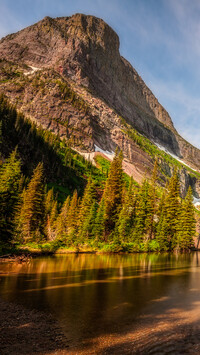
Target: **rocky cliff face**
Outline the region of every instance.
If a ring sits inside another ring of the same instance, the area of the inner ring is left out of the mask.
[[[0,41],[0,91],[5,93],[18,108],[37,123],[61,136],[72,140],[75,148],[82,152],[93,152],[96,145],[105,150],[113,151],[117,145],[123,150],[125,159],[124,163],[131,174],[140,176],[140,180],[145,173],[149,175],[152,168],[154,159],[130,134],[130,129],[134,128],[143,135],[152,141],[158,143],[196,169],[200,168],[200,151],[180,137],[174,127],[170,117],[132,66],[119,54],[119,39],[116,33],[102,20],[92,16],[77,14],[71,17],[65,17],[53,19],[48,17],[37,23],[17,33],[7,36]]]

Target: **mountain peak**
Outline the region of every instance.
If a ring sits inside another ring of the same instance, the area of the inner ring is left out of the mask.
[[[193,166],[200,166],[200,151],[193,147],[179,136],[169,115],[156,98],[130,63],[119,54],[119,37],[112,28],[101,19],[94,16],[77,13],[70,17],[64,17],[52,18],[47,16],[37,23],[26,28],[14,34],[6,36],[0,40],[0,59],[14,63],[18,66],[28,65],[33,76],[40,76],[38,87],[46,88],[46,97],[41,90],[36,91],[34,82],[19,79],[15,90],[11,90],[14,81],[10,82],[15,76],[8,75],[8,81],[4,81],[5,73],[5,67],[2,76],[3,80],[0,86],[1,91],[12,97],[12,102],[17,103],[21,109],[29,113],[32,118],[47,127],[55,126],[58,121],[62,121],[62,136],[71,122],[74,132],[78,131],[77,122],[82,122],[83,131],[88,133],[82,138],[92,150],[95,144],[99,145],[106,150],[113,149],[118,144],[129,160],[135,159],[128,142],[128,138],[124,136],[122,120],[145,136]],[[81,107],[90,107],[90,116],[87,109],[85,117],[87,124],[83,122],[83,113],[77,112],[67,106],[62,90],[73,93],[65,86],[73,88],[75,95],[81,96]],[[36,94],[38,98],[34,104],[29,105],[30,97],[34,100]],[[60,133],[60,127],[57,123],[56,132]],[[26,78],[27,72],[23,72]]]
[[[107,52],[107,56],[111,53],[119,56],[119,38],[109,25],[108,25],[101,19],[90,15],[86,15],[78,13],[70,17],[64,17],[52,18],[47,16],[37,23],[26,28],[14,34],[2,38],[0,42],[0,55],[8,60],[22,62],[29,65],[42,66],[49,66],[54,67],[57,65],[61,65],[68,60],[71,53],[74,59],[80,60],[86,57],[89,52],[100,47]]]

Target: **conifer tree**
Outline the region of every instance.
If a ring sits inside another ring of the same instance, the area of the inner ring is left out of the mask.
[[[83,241],[92,239],[92,238],[94,235],[94,226],[97,214],[97,211],[98,205],[96,201],[94,201],[91,206],[89,212],[86,216],[82,225],[81,234],[80,232],[81,237],[81,241],[82,239]]]
[[[48,240],[53,240],[55,237],[55,233],[56,223],[58,212],[58,206],[57,201],[54,200],[54,196],[53,189],[51,189],[46,193],[45,194],[45,201],[44,205],[45,209],[45,214],[44,218],[45,222],[45,233],[47,237]]]
[[[46,224],[47,236],[48,240],[52,240],[56,238],[55,230],[56,228],[56,224],[58,213],[58,206],[57,201],[53,201],[50,212],[47,216]]]
[[[17,204],[22,187],[22,183],[21,164],[17,157],[17,153],[15,149],[10,156],[2,166],[0,170],[0,229],[1,239],[5,241],[10,240],[14,231],[14,216],[16,212]]]
[[[166,192],[163,192],[162,196],[161,197],[157,212],[158,216],[158,223],[156,229],[156,240],[158,241],[160,248],[161,251],[165,251],[169,250],[169,246],[170,246],[169,242],[170,242],[168,235],[168,226],[166,218],[165,200],[165,196]]]
[[[178,230],[177,237],[177,248],[181,250],[186,250],[190,248],[194,245],[194,239],[196,228],[196,222],[194,212],[193,199],[192,190],[190,186],[189,186],[187,194],[185,198],[182,203]]]
[[[145,236],[147,231],[146,224],[147,217],[149,213],[149,190],[150,186],[148,181],[145,179],[143,182],[139,192],[137,196],[136,215],[135,218],[135,224],[132,236],[134,242],[140,243],[142,242]]]
[[[127,194],[126,192],[125,197],[122,208],[119,215],[118,226],[119,239],[124,242],[125,241],[130,241],[131,239],[131,234],[132,230],[135,220],[135,215],[136,197],[133,190],[133,179],[131,178],[128,189]]]
[[[105,228],[104,224],[105,208],[104,197],[102,197],[102,198],[99,205],[97,212],[96,218],[94,224],[94,230],[93,228],[94,235],[97,241],[103,241],[104,239]]]
[[[19,218],[20,230],[22,234],[24,241],[31,240],[36,240],[40,239],[43,235],[44,231],[44,217],[45,213],[44,208],[44,192],[43,169],[43,164],[39,163],[35,170],[34,169],[33,175],[26,189],[23,193],[23,200],[22,204]]]
[[[105,208],[105,214],[104,218],[105,228],[105,233],[106,239],[110,232],[112,232],[115,228],[116,223],[119,215],[122,204],[123,177],[122,163],[123,157],[122,152],[118,152],[118,150],[116,150],[115,156],[111,164],[103,196],[104,200]]]
[[[82,228],[86,219],[87,219],[89,213],[92,205],[95,200],[95,193],[94,184],[92,181],[91,176],[89,179],[86,187],[81,201],[80,206],[78,217],[78,224],[79,236],[81,239],[82,232]]]
[[[45,213],[47,217],[50,214],[54,200],[54,194],[53,189],[51,189],[46,193],[45,194]]]
[[[68,222],[69,233],[74,233],[76,231],[78,222],[78,214],[79,210],[78,201],[78,197],[77,190],[75,190],[72,197],[70,205],[67,220],[68,218]]]
[[[67,237],[68,233],[68,216],[70,204],[70,197],[69,195],[63,204],[63,205],[61,209],[60,213],[57,218],[56,223],[56,236],[62,238]]]
[[[166,233],[168,237],[169,243],[169,245],[170,249],[174,249],[176,247],[177,239],[177,232],[179,223],[180,213],[180,187],[178,175],[176,169],[173,173],[172,177],[170,178],[168,186],[168,190],[165,203],[165,213]]]
[[[156,211],[156,200],[157,196],[156,191],[156,185],[158,170],[158,166],[157,159],[155,162],[151,180],[150,183],[148,194],[148,200],[147,204],[148,204],[147,210],[146,223],[146,228],[147,238],[151,240],[153,237],[155,233],[155,224],[154,219]]]

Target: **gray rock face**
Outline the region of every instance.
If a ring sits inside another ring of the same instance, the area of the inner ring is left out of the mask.
[[[0,40],[0,55],[3,71],[1,73],[0,88],[20,110],[44,127],[58,133],[63,137],[73,135],[74,144],[80,140],[79,150],[92,151],[95,143],[106,150],[113,150],[117,145],[123,150],[125,158],[130,163],[135,164],[142,174],[151,171],[153,164],[152,158],[138,147],[126,134],[120,116],[129,124],[151,140],[160,144],[170,151],[183,159],[192,166],[200,169],[200,151],[179,136],[168,113],[161,105],[136,71],[119,53],[119,39],[116,33],[101,19],[91,16],[77,14],[71,17],[64,17],[53,19],[47,16],[41,21],[14,34],[8,35]],[[68,85],[87,105],[90,109],[85,111],[63,98],[58,81]],[[13,65],[17,66],[21,76],[5,76]],[[30,66],[34,67],[31,73]],[[37,79],[39,84],[34,84]],[[6,73],[4,62],[6,63]]]
[[[23,30],[15,34],[7,36],[0,41],[0,56],[8,60],[21,62],[41,68],[48,67],[52,68],[82,85],[92,90],[107,102],[109,106],[113,108],[140,132],[164,145],[170,150],[179,156],[181,155],[173,124],[168,114],[160,104],[131,65],[119,54],[119,39],[116,33],[102,20],[92,16],[87,16],[78,14],[71,17],[67,17],[54,19],[47,17],[38,23]]]

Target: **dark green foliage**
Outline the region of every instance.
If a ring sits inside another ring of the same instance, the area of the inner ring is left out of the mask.
[[[151,239],[154,221],[153,219],[154,215],[154,200],[152,200],[153,192],[153,186],[146,180],[144,180],[142,184],[141,188],[138,194],[137,199],[136,207],[135,226],[133,232],[134,239],[138,241],[136,242],[142,242],[144,234],[146,236],[146,240]]]
[[[78,225],[79,219],[78,220],[79,214],[79,201],[77,191],[75,190],[72,197],[69,208],[67,218],[67,226],[68,230],[67,235],[68,233],[68,239],[72,241],[74,240],[76,234],[78,229]]]
[[[45,204],[44,191],[43,170],[43,166],[40,162],[34,171],[33,175],[27,187],[23,192],[22,197],[22,202],[18,218],[18,231],[23,239],[23,241],[32,241],[40,239],[44,232],[44,228],[45,222],[44,218],[45,214]],[[52,213],[52,207],[50,211]]]
[[[148,211],[146,221],[146,227],[147,237],[150,241],[152,239],[155,233],[155,225],[156,207],[157,194],[156,187],[157,176],[158,166],[157,161],[156,159],[154,166],[151,182],[149,188],[149,192]]]
[[[192,202],[192,192],[190,188],[184,201],[179,196],[179,183],[178,176],[175,170],[159,202],[156,190],[156,176],[155,170],[151,182],[144,180],[140,188],[135,187],[131,179],[127,190],[123,177],[121,165],[122,158],[121,154],[117,152],[111,166],[103,195],[99,203],[95,185],[90,177],[82,198],[78,198],[76,189],[72,197],[68,196],[59,211],[57,200],[54,195],[53,189],[49,190],[45,189],[43,173],[43,164],[39,163],[34,171],[31,180],[27,181],[22,177],[19,161],[16,157],[16,150],[3,165],[0,171],[0,192],[1,206],[0,211],[1,241],[16,241],[24,243],[48,241],[58,245],[74,246],[78,247],[86,244],[95,246],[104,250],[116,252],[123,251],[148,251],[187,250],[193,246],[193,238],[195,234],[195,223],[194,208]]]
[[[172,167],[176,167],[180,169],[184,168],[189,172],[191,176],[195,176],[198,178],[200,177],[200,173],[195,171],[187,166],[183,163],[180,162],[174,158],[169,154],[161,150],[147,138],[142,134],[141,134],[130,125],[122,118],[121,119],[121,120],[125,128],[124,132],[145,152],[149,155],[156,161],[159,157],[160,159],[158,160],[162,161],[168,165]],[[168,173],[165,171],[163,171],[162,164],[161,162],[159,167],[163,173],[168,176]]]
[[[94,236],[96,241],[103,241],[105,236],[104,237],[105,229],[104,227],[105,223],[105,206],[104,197],[103,197],[100,202],[97,212],[93,230]]]
[[[11,107],[3,95],[0,95],[0,126],[1,130],[0,147],[0,155],[6,157],[8,157],[10,153],[14,150],[18,142],[17,141],[15,137],[15,124],[17,115],[16,110]]]
[[[87,103],[79,96],[75,93],[71,87],[65,82],[66,83],[59,81],[61,80],[57,80],[56,84],[57,83],[60,89],[61,95],[63,99],[69,102],[77,109],[82,111],[86,114],[89,113],[89,107]]]
[[[104,200],[105,208],[105,215],[104,219],[106,240],[110,233],[114,230],[120,211],[122,203],[122,197],[123,185],[124,183],[123,178],[122,161],[123,157],[121,152],[116,151],[116,153],[111,165],[103,196]]]
[[[90,219],[92,218],[91,213],[92,215],[92,211],[91,208],[93,205],[95,201],[95,186],[90,177],[88,181],[88,183],[85,189],[83,197],[81,202],[80,207],[78,218],[78,234],[81,241],[83,241],[86,234],[87,238],[88,236],[87,229],[89,224],[91,223]]]
[[[105,251],[117,252],[122,251],[138,251],[187,250],[193,246],[193,238],[195,234],[195,220],[191,189],[189,189],[185,200],[180,199],[178,174],[175,170],[160,200],[157,193],[157,162],[156,162],[151,181],[144,180],[140,188],[124,174],[122,168],[122,153],[117,150],[113,162],[108,162],[101,157],[95,158],[100,168],[96,168],[89,162],[72,150],[69,143],[52,134],[37,127],[15,111],[1,95],[0,100],[0,150],[1,154],[0,177],[0,244],[8,242],[35,243],[44,243],[44,249],[51,252],[60,246],[73,246],[77,248],[84,245],[99,248]],[[67,91],[66,95],[72,95]]]
[[[0,159],[1,157],[7,158],[17,145],[18,149],[18,154],[21,160],[21,165],[22,171],[25,176],[31,177],[33,170],[38,163],[43,161],[44,173],[48,186],[54,187],[55,193],[58,193],[59,200],[63,202],[68,194],[73,192],[76,189],[78,193],[82,194],[85,186],[87,177],[91,175],[96,184],[101,188],[107,176],[81,156],[71,149],[70,145],[70,141],[61,140],[58,136],[37,126],[29,120],[25,119],[23,115],[19,113],[11,106],[2,94],[0,97]]]
[[[69,195],[63,204],[63,205],[60,212],[59,216],[57,217],[56,226],[56,236],[59,238],[63,238],[67,236],[68,234],[68,225],[69,221],[68,216],[70,204],[70,197]]]
[[[165,199],[165,191],[162,195],[160,202],[158,206],[158,216],[157,214],[158,221],[156,229],[156,239],[158,242],[160,246],[160,250],[165,251],[166,251],[169,249],[170,245],[170,240],[167,233],[168,226],[166,218]]]
[[[23,183],[22,175],[21,170],[21,164],[17,157],[16,149],[5,162],[0,169],[0,230],[1,240],[8,241],[10,240],[14,231],[14,217],[20,197],[20,192],[22,191]]]
[[[97,211],[98,205],[96,201],[94,201],[91,206],[87,214],[86,213],[86,218],[85,218],[83,223],[82,223],[80,235],[81,235],[81,242],[82,240],[85,242],[93,238],[95,233],[95,232],[94,228],[97,214]]]
[[[45,211],[44,216],[45,222],[45,235],[46,235],[48,240],[52,240],[55,239],[55,235],[56,223],[58,212],[58,204],[54,197],[53,188],[46,193],[45,194],[44,205]]]
[[[189,188],[185,199],[182,203],[180,215],[180,220],[178,228],[177,239],[177,249],[184,250],[186,250],[191,247],[194,246],[194,242],[193,237],[195,234],[195,227],[196,223],[195,219],[193,201],[192,190],[190,186]]]
[[[180,207],[180,187],[178,175],[176,170],[175,170],[169,182],[168,189],[167,188],[168,191],[165,202],[165,220],[166,228],[165,232],[169,240],[169,247],[173,249],[176,245],[177,239],[177,231],[179,220],[181,210]]]
[[[119,239],[122,241],[130,241],[131,239],[131,234],[135,223],[136,213],[136,195],[133,188],[133,181],[131,178],[129,185],[129,187],[124,200],[123,206],[119,215],[118,226]]]

